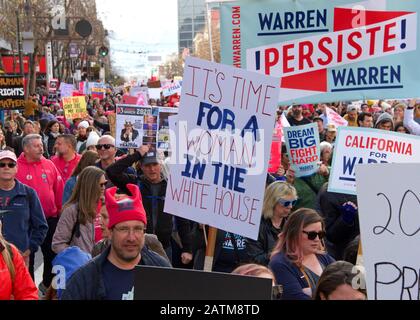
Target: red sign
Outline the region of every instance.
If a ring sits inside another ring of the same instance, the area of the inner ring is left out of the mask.
[[[19,57],[17,56],[2,56],[2,60],[5,73],[10,74],[19,73],[20,69],[19,66]],[[38,56],[37,59],[37,73],[46,74],[46,63],[45,56]],[[23,57],[23,62],[24,72],[26,75],[29,71],[29,59],[28,55]],[[15,66],[15,68],[12,67]]]

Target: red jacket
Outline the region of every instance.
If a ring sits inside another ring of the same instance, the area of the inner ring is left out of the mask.
[[[75,168],[80,160],[81,156],[80,154],[75,153],[75,157],[71,160],[67,162],[61,157],[57,156],[55,156],[51,157],[51,160],[54,164],[58,170],[62,177],[63,181],[64,185],[65,184],[72,174]]]
[[[37,288],[30,275],[26,267],[24,260],[18,250],[11,244],[11,248],[13,256],[13,262],[15,269],[15,278],[13,284],[9,270],[4,260],[2,252],[0,254],[0,300],[38,300],[38,292]]]
[[[23,152],[17,160],[18,170],[16,177],[19,181],[35,189],[40,200],[46,218],[57,217],[60,213],[62,206],[62,198],[64,187],[62,178],[54,164],[49,160],[42,157],[40,161],[28,163]]]

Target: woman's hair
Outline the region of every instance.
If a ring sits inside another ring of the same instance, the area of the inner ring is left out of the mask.
[[[327,298],[333,292],[341,285],[346,284],[352,286],[354,289],[354,285],[358,285],[357,290],[362,293],[366,296],[366,291],[359,286],[364,283],[363,278],[362,281],[354,281],[354,278],[359,277],[363,277],[362,273],[356,269],[354,265],[348,262],[344,261],[336,261],[325,268],[318,282],[315,295],[314,296],[314,300],[321,300],[321,293]]]
[[[397,132],[399,131],[397,130],[401,127],[403,127],[405,131],[405,133],[410,134],[410,131],[406,128],[402,122],[399,122],[395,124],[395,128],[394,131]]]
[[[53,125],[58,124],[60,123],[56,120],[52,120],[50,121],[49,121],[46,127],[45,132],[45,133],[49,133],[50,132]]]
[[[13,283],[16,275],[16,271],[14,266],[13,259],[11,252],[9,248],[11,248],[11,244],[8,243],[4,238],[1,231],[2,227],[1,221],[0,223],[0,246],[1,254],[6,265],[8,269]]]
[[[307,208],[301,208],[292,213],[288,218],[283,228],[283,231],[279,234],[279,238],[271,254],[271,257],[280,252],[284,252],[289,259],[299,267],[302,267],[303,253],[300,241],[303,229],[309,225],[320,222],[322,226],[324,230],[324,223],[322,218],[315,210]]]
[[[280,181],[275,181],[268,186],[265,191],[263,206],[262,212],[265,219],[271,219],[274,213],[274,209],[279,199],[283,199],[286,197],[294,196],[293,197],[297,198],[297,193],[295,188],[290,184],[286,182]]]
[[[77,182],[70,198],[66,204],[64,205],[63,210],[71,205],[76,204],[78,205],[78,221],[82,224],[86,224],[87,222],[91,222],[95,219],[97,206],[101,196],[101,188],[99,182],[101,177],[105,174],[104,171],[97,167],[93,166],[89,166],[84,168],[77,178]]]
[[[231,272],[233,274],[252,276],[258,277],[263,274],[269,274],[271,275],[273,280],[275,280],[274,274],[273,273],[270,269],[265,266],[257,264],[251,263],[247,264],[245,264],[238,267]]]
[[[82,171],[86,167],[95,165],[96,161],[100,158],[97,152],[91,151],[89,150],[84,152],[73,172],[71,176],[73,177],[77,177]]]

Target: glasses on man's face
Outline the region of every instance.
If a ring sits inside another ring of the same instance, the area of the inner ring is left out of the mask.
[[[325,231],[316,232],[314,231],[310,231],[310,232],[303,230],[303,234],[304,232],[307,236],[309,240],[315,240],[317,236],[321,241],[326,235]]]
[[[292,206],[292,207],[296,205],[298,199],[290,200],[279,199],[277,202],[278,203],[285,207],[287,207]]]
[[[129,228],[131,227],[114,227],[113,229],[119,233],[126,236],[127,235],[131,232],[132,232],[136,235],[140,235],[144,233],[146,229],[147,228],[140,226],[136,226],[138,227]]]
[[[16,167],[16,163],[12,162],[10,163],[0,163],[0,168],[5,168],[7,166],[9,168],[14,168]]]
[[[112,147],[115,147],[111,144],[97,144],[96,147],[97,150],[101,150],[103,148],[107,150],[108,150]]]

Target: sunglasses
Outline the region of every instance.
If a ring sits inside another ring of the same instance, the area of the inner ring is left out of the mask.
[[[298,200],[299,199],[290,200],[286,200],[280,199],[276,202],[278,203],[285,207],[286,207],[293,206],[291,207],[295,206]]]
[[[110,144],[97,144],[96,147],[97,150],[99,150],[103,148],[107,150],[108,150],[112,147],[114,147],[114,145]]]
[[[16,167],[16,163],[12,162],[13,163],[0,163],[0,168],[5,168],[6,166],[10,168],[14,168]]]
[[[318,232],[312,231],[308,232],[303,230],[303,233],[307,234],[309,240],[315,240],[317,236],[321,241],[326,235],[325,231],[322,231]]]
[[[105,188],[108,182],[107,180],[106,182],[102,183],[100,183],[100,187]]]

